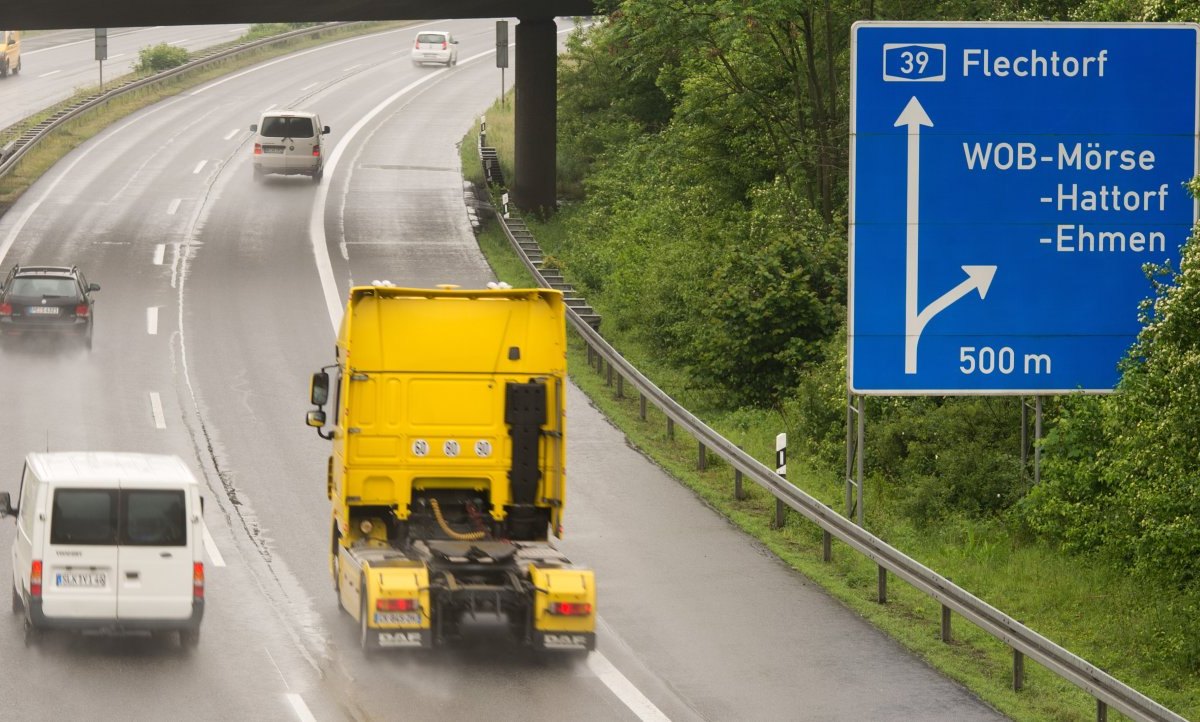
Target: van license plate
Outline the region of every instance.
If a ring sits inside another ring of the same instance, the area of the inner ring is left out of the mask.
[[[60,573],[56,575],[56,586],[65,587],[102,588],[106,586],[106,575],[94,573],[70,573],[66,574]]]
[[[60,310],[58,306],[36,306],[27,308],[27,313],[33,315],[58,315]]]
[[[267,154],[281,154],[285,151],[283,146],[263,146],[263,152]]]

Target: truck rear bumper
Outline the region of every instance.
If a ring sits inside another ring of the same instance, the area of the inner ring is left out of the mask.
[[[533,635],[533,648],[549,651],[593,651],[596,646],[596,636],[594,632],[546,632],[534,630]]]

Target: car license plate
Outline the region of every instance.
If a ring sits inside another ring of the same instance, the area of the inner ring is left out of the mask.
[[[34,307],[28,307],[26,312],[30,315],[58,315],[60,310],[57,306],[36,306]]]
[[[398,625],[417,626],[421,624],[421,616],[420,612],[376,612],[375,617],[375,625]]]
[[[263,146],[264,153],[271,154],[281,154],[285,151],[283,146]]]
[[[99,573],[60,573],[56,575],[56,586],[61,587],[98,588],[102,588],[106,587],[106,575]]]

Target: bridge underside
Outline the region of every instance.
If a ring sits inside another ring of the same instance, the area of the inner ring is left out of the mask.
[[[595,14],[592,0],[107,0],[15,0],[0,7],[0,27],[28,30],[43,29],[273,22],[314,22],[454,18],[458,19],[519,17],[546,18]]]

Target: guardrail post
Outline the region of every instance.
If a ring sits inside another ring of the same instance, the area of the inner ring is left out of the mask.
[[[623,380],[623,376],[619,374],[617,376],[617,381],[616,398],[624,398]]]
[[[744,500],[745,496],[743,488],[743,477],[741,469],[735,469],[734,494],[736,500],[740,501]]]
[[[614,368],[611,362],[607,364],[606,386],[613,386]]]
[[[640,402],[640,418],[642,422],[646,421],[647,417],[647,401],[646,397],[644,393],[639,392]]]
[[[674,439],[674,421],[669,416],[667,419],[667,437],[670,441]]]
[[[592,347],[590,344],[586,344],[587,354],[587,362],[589,366],[594,368],[594,352]]]
[[[783,501],[777,498],[776,503],[774,526],[777,529],[782,529],[786,523],[786,506]]]
[[[878,603],[883,604],[887,602],[887,569],[880,564],[877,569],[877,599]]]
[[[1013,691],[1022,691],[1024,678],[1024,654],[1020,651],[1014,648],[1013,651]]]
[[[826,530],[823,530],[823,562],[831,562],[832,556],[831,550],[832,540],[832,536],[830,532]]]
[[[707,452],[703,442],[699,442],[698,447],[699,447],[698,460],[698,470],[703,471],[707,470]]]
[[[949,607],[943,604],[941,608],[941,638],[944,643],[949,643],[952,641],[951,618],[951,611]]]
[[[1104,701],[1097,699],[1097,722],[1107,722],[1108,717],[1107,712],[1107,705]]]

